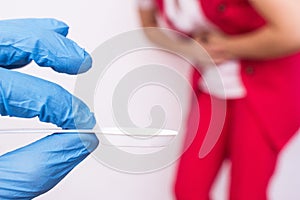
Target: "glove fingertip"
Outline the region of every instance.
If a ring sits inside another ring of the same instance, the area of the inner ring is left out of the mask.
[[[84,56],[80,58],[77,57],[67,61],[65,59],[65,61],[61,59],[61,60],[56,62],[56,65],[52,67],[55,71],[62,73],[66,73],[69,74],[74,75],[86,72],[92,67],[92,59],[90,55],[86,52],[84,50]]]
[[[92,129],[94,128],[96,124],[96,120],[94,114],[95,113],[90,112],[89,114],[84,120],[76,122],[75,123],[76,128],[81,129]]]
[[[60,120],[55,124],[65,129],[93,129],[96,124],[96,120],[94,114],[89,108],[83,101],[67,92],[63,92],[61,96],[65,96],[65,103],[63,103],[66,107],[67,109],[60,117],[56,118]]]
[[[85,51],[84,52],[84,57],[82,62],[81,65],[80,65],[77,73],[83,73],[89,70],[92,66],[92,59],[90,55]]]

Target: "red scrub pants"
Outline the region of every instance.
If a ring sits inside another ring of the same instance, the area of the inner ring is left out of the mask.
[[[216,144],[207,156],[201,159],[199,157],[199,152],[211,119],[211,100],[209,95],[201,93],[198,97],[198,103],[192,103],[191,113],[197,105],[200,109],[200,118],[199,122],[194,120],[194,115],[190,114],[187,127],[187,135],[193,129],[195,125],[199,125],[197,134],[189,147],[183,154],[180,161],[177,173],[175,188],[175,193],[177,200],[210,200],[210,190],[217,174],[224,160],[228,158],[231,162],[231,170],[229,200],[266,200],[268,185],[271,177],[274,172],[278,155],[279,152],[272,148],[263,129],[255,116],[247,104],[244,100],[227,100],[227,112],[224,127]]]

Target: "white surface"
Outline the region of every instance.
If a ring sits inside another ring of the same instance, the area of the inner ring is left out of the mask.
[[[104,41],[112,36],[133,28],[138,26],[133,1],[112,0],[108,1],[91,0],[89,1],[71,1],[67,0],[63,1],[53,0],[49,1],[27,0],[28,1],[10,0],[1,2],[2,9],[0,15],[2,19],[9,18],[32,17],[54,17],[62,20],[66,22],[70,25],[70,33],[69,37],[75,40],[89,51],[91,51]],[[56,187],[51,191],[36,199],[43,200],[60,200],[71,199],[75,200],[90,199],[121,200],[172,200],[172,184],[174,179],[175,165],[170,166],[162,170],[150,174],[134,175],[117,172],[101,165],[92,156],[82,163],[73,171]],[[282,155],[280,165],[274,178],[270,188],[271,200],[296,200],[300,199],[300,192],[298,188],[300,184],[300,173],[298,173],[300,166],[299,151],[300,153],[300,138],[298,135]],[[68,76],[61,74],[57,74],[48,69],[41,69],[32,65],[21,71],[42,77],[57,82],[72,92],[74,85],[74,77]],[[0,153],[8,149],[12,149],[27,143],[42,136],[42,135],[16,135],[12,136],[1,136]],[[37,122],[36,119],[31,120],[9,119],[5,117],[0,119],[0,124],[1,128],[18,128],[22,127],[33,128],[53,128],[53,126]],[[214,189],[214,194],[215,200],[224,200],[227,179],[228,167],[224,167],[223,172],[219,177],[219,181]],[[111,125],[111,119],[103,117],[104,124]],[[110,109],[103,109],[103,116],[109,115]],[[174,118],[170,125],[178,123],[177,118]],[[145,123],[140,117],[138,122]]]

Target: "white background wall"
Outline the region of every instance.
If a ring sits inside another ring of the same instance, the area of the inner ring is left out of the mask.
[[[29,0],[25,1],[13,0],[1,2],[0,19],[14,18],[37,17],[53,17],[64,21],[68,23],[70,27],[69,37],[76,41],[90,52],[94,50],[101,43],[115,35],[138,27],[138,22],[135,8],[134,1],[111,0],[107,1],[92,0],[82,1],[77,0],[71,1],[67,0],[63,1],[55,0],[47,1]],[[39,200],[88,199],[123,200],[123,199],[134,200],[172,200],[172,185],[176,163],[162,170],[149,174],[135,175],[117,172],[98,163],[92,156],[82,163],[73,171],[56,187],[48,193],[38,198]],[[278,168],[270,188],[271,199],[278,200],[295,200],[300,199],[300,192],[297,186],[300,184],[300,173],[297,172],[300,167],[300,160],[299,156],[300,148],[300,138],[298,135],[282,154]],[[74,89],[75,77],[57,74],[48,69],[41,69],[33,64],[19,71],[31,74],[59,83],[71,92]],[[0,136],[0,154],[4,152],[25,144],[37,138],[42,137],[42,135],[4,135]],[[35,119],[29,120],[11,119],[4,117],[0,119],[0,128],[7,128],[28,127],[32,128],[43,127],[54,127],[49,125],[40,123]],[[225,199],[225,190],[227,187],[227,182],[228,166],[225,166],[214,189],[214,193],[215,199],[220,200]],[[186,68],[184,68],[182,73],[187,73]],[[105,113],[101,116],[109,115],[111,113]],[[186,101],[184,106],[188,105]]]

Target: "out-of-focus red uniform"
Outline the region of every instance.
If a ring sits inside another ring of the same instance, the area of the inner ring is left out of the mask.
[[[182,156],[179,166],[176,182],[175,192],[178,200],[208,200],[210,190],[216,175],[224,159],[229,158],[232,164],[231,175],[230,200],[267,200],[267,187],[270,179],[276,167],[277,156],[280,151],[299,128],[300,122],[300,53],[285,57],[266,60],[240,60],[240,75],[248,94],[241,99],[225,100],[218,101],[227,101],[227,114],[224,128],[218,141],[210,153],[205,158],[199,158],[199,151],[211,120],[211,98],[215,98],[201,91],[198,83],[201,76],[195,71],[192,78],[193,86],[198,98],[198,102],[192,102],[187,128],[187,133],[199,124],[197,134],[192,143]],[[199,0],[199,6],[207,18],[225,33],[232,35],[247,33],[259,29],[267,23],[254,9],[247,0]],[[164,0],[156,0],[160,13],[172,28],[172,23],[165,13]],[[193,110],[198,104],[200,108],[200,121],[196,120]]]

